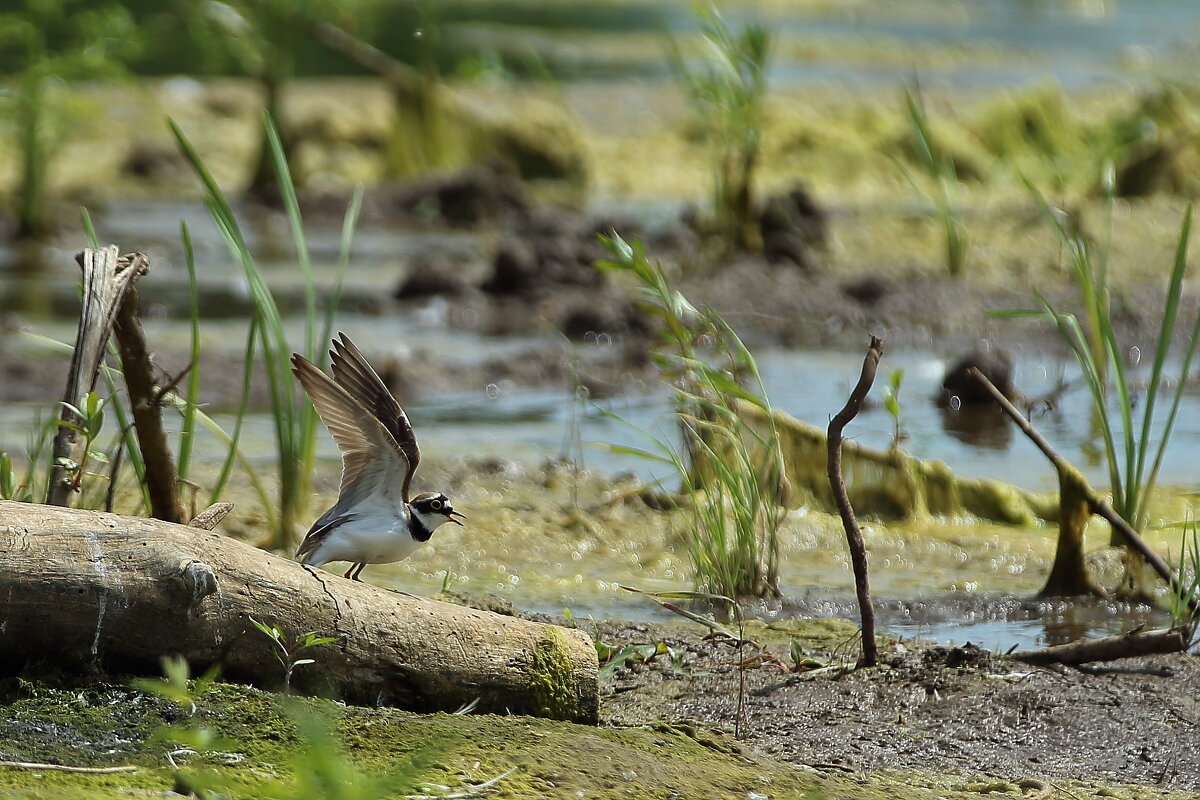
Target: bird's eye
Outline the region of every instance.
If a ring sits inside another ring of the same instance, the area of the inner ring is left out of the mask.
[[[430,502],[430,506],[432,510],[436,511],[441,510],[443,506],[443,501],[435,499]]]

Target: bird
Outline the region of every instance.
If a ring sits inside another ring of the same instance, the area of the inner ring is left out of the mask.
[[[312,524],[295,554],[304,566],[321,566],[332,561],[352,562],[344,577],[357,581],[366,564],[404,560],[432,536],[434,530],[448,521],[462,526],[465,516],[454,509],[450,500],[442,492],[425,492],[409,497],[412,479],[420,459],[420,450],[409,419],[390,391],[347,335],[339,332],[329,352],[332,378],[298,352],[291,356],[292,371],[341,451],[343,465],[338,500]]]

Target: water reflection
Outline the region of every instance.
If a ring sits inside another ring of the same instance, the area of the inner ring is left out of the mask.
[[[1170,625],[1166,612],[1142,604],[1083,598],[1024,599],[992,595],[964,598],[950,594],[913,603],[887,603],[880,616],[882,627],[896,634],[926,639],[945,644],[963,644],[966,640],[986,649],[1005,652],[1013,648],[1028,649],[1065,644],[1079,639],[1118,635],[1143,627],[1149,628]]]
[[[1013,438],[1013,427],[1007,416],[994,404],[988,405],[966,405],[939,407],[938,414],[943,430],[956,440],[975,447],[1002,451],[1008,448]]]
[[[1065,644],[1085,637],[1091,629],[1093,621],[1078,608],[1070,607],[1059,612],[1045,615],[1042,620],[1044,626],[1046,643],[1051,646]]]

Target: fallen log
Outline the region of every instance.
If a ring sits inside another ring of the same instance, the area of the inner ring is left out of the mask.
[[[1194,633],[1188,625],[1147,631],[1137,630],[1125,634],[1094,639],[1083,639],[1061,645],[1026,651],[1019,651],[1009,654],[1007,658],[1035,665],[1063,664],[1073,665],[1149,655],[1184,652],[1188,647]]]
[[[250,618],[278,627],[292,640],[310,631],[337,641],[302,652],[315,662],[296,670],[291,684],[301,691],[334,696],[355,703],[392,705],[419,711],[453,710],[479,697],[478,711],[523,713],[594,724],[598,715],[598,664],[593,644],[583,632],[405,595],[297,564],[225,536],[171,523],[91,511],[0,501],[0,670],[7,674],[44,664],[55,668],[158,675],[162,655],[182,655],[197,673],[219,664],[226,678],[276,688],[284,681],[273,641],[251,625]]]

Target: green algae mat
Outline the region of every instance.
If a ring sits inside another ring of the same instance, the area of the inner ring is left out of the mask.
[[[408,797],[583,798],[954,798],[996,794],[1018,797],[1047,796],[1052,787],[966,780],[958,776],[900,773],[847,774],[785,764],[747,752],[726,735],[687,724],[656,723],[636,728],[592,727],[519,716],[412,714],[392,709],[349,707],[317,699],[278,696],[245,687],[215,683],[176,697],[176,701],[112,683],[59,688],[12,678],[0,684],[0,758],[91,767],[132,766],[136,770],[110,774],[68,773],[48,770],[0,767],[0,798],[127,798],[187,795],[209,798],[272,798],[338,800]],[[1146,797],[1139,789],[1101,790],[1111,797]],[[1074,787],[1092,797],[1097,790]]]

